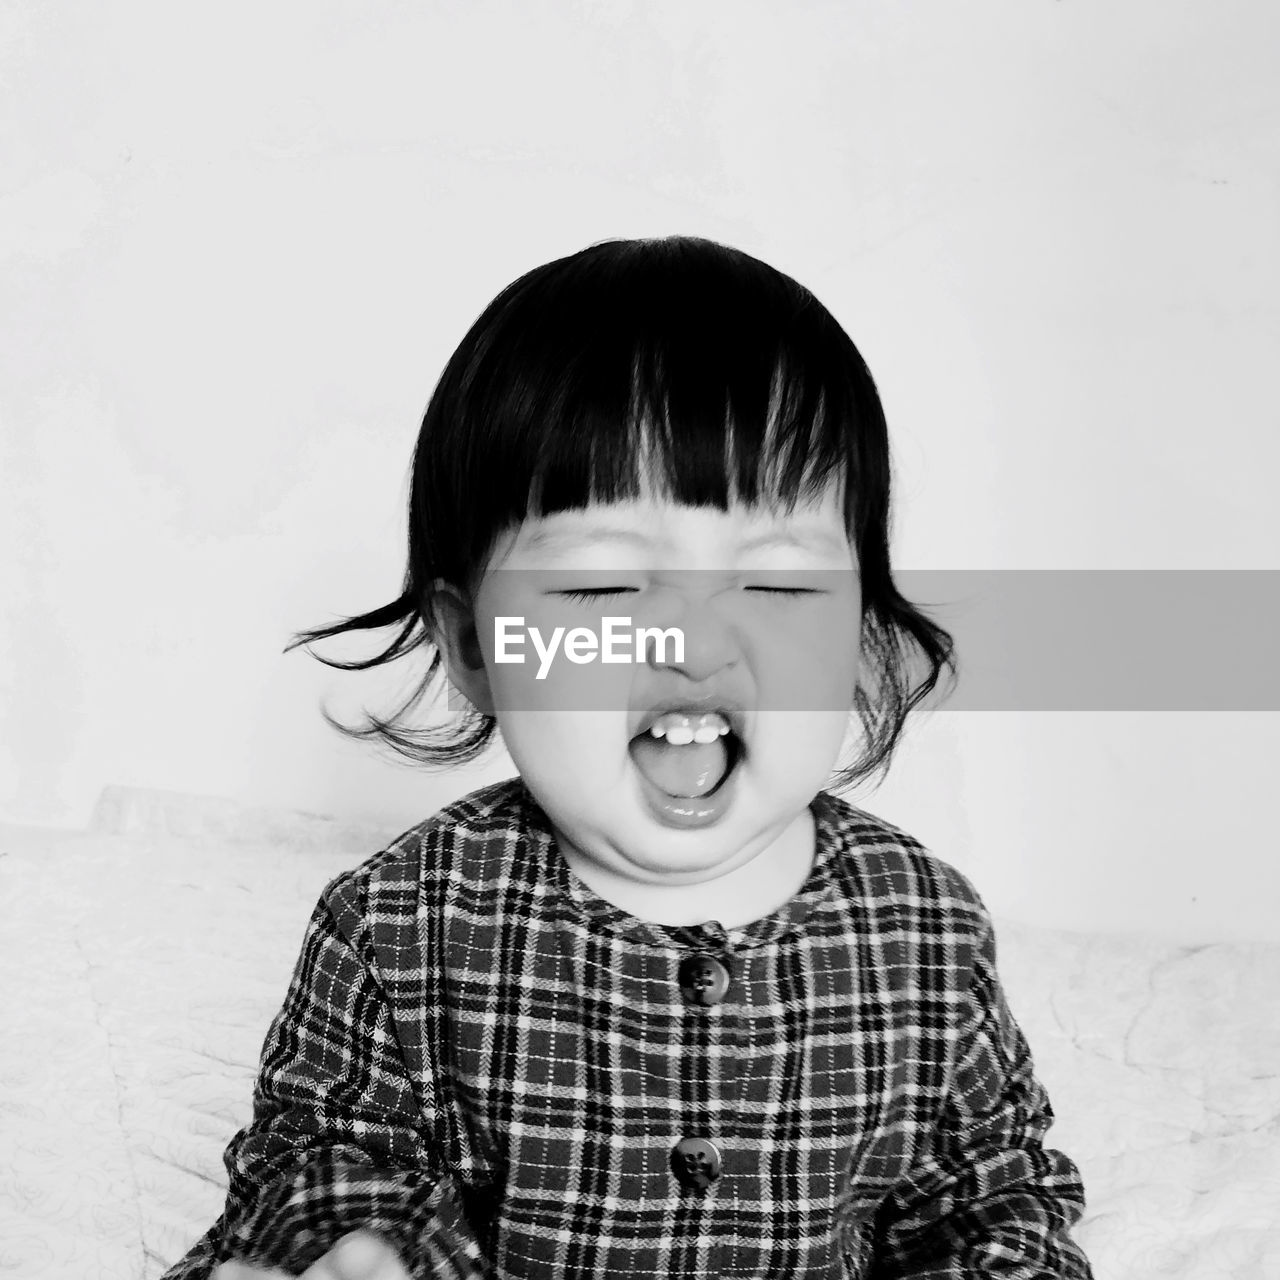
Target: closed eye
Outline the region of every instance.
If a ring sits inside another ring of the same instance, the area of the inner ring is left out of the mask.
[[[817,594],[825,594],[817,590],[805,588],[794,588],[770,586],[748,586],[745,590],[763,593],[794,596]]]
[[[632,587],[608,587],[563,591],[554,593],[574,600],[587,601],[604,597],[636,592],[639,589]]]

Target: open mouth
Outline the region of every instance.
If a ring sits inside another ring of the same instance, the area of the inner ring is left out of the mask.
[[[629,752],[638,771],[653,786],[672,799],[688,799],[712,796],[725,784],[742,758],[744,746],[725,715],[718,711],[677,710],[666,711],[629,741]]]

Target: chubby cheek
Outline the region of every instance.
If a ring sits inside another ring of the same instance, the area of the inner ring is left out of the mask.
[[[622,782],[628,762],[624,713],[613,711],[510,710],[499,716],[504,742],[518,770],[532,788],[550,791],[558,799],[582,803],[582,798],[615,788]]]
[[[748,766],[756,777],[767,781],[778,794],[806,795],[806,801],[825,785],[841,750],[848,721],[848,710],[835,711],[763,711],[759,713],[753,734],[754,741],[748,757]]]

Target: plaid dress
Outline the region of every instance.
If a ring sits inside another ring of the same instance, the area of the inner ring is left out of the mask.
[[[998,981],[991,919],[969,881],[897,828],[823,791],[812,802],[818,849],[807,883],[787,906],[742,928],[648,924],[591,893],[558,855],[549,821],[518,777],[462,798],[327,886],[312,915],[288,994],[265,1039],[251,1120],[225,1152],[230,1184],[224,1214],[164,1280],[197,1280],[228,1256],[300,1272],[344,1234],[363,1226],[390,1237],[413,1276],[480,1280],[711,1277],[763,1280],[886,1280],[890,1277],[1091,1277],[1088,1263],[1068,1233],[1085,1208],[1077,1168],[1041,1141],[1054,1115]]]

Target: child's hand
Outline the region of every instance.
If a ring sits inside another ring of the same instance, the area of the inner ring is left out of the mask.
[[[364,1230],[358,1230],[343,1237],[323,1256],[302,1273],[298,1280],[412,1280],[397,1252],[384,1238]],[[273,1268],[262,1268],[241,1262],[228,1261],[215,1268],[210,1280],[293,1280],[289,1273]]]

